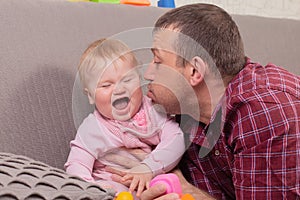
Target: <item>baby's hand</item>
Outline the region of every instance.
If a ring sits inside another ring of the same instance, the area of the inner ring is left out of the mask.
[[[140,197],[141,193],[146,189],[149,189],[149,184],[152,178],[153,178],[153,174],[151,170],[148,166],[144,164],[143,164],[138,165],[138,166],[131,168],[123,178],[122,181],[132,180],[131,181],[131,185],[130,183],[129,191],[132,192],[136,189],[137,189],[136,197]]]

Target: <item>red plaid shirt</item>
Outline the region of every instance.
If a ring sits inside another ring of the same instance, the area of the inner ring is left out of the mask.
[[[181,161],[180,167],[189,182],[219,199],[251,199],[255,200],[264,199],[300,199],[300,78],[280,68],[270,64],[264,67],[248,60],[247,65],[231,82],[227,88],[222,103],[216,111],[209,125],[205,125],[197,122],[196,134],[191,134],[192,142]],[[181,124],[185,133],[196,127],[191,125],[191,120],[182,120]],[[200,156],[208,152],[205,157]],[[188,130],[183,127],[188,127]]]

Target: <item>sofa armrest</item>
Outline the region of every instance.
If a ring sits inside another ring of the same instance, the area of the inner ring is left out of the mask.
[[[63,200],[76,199],[80,200],[87,199],[94,200],[98,199],[105,200],[109,200],[114,198],[114,191],[107,191],[103,189],[98,185],[86,182],[78,177],[69,175],[62,170],[24,156],[16,155],[8,153],[0,153],[0,199],[57,199]]]

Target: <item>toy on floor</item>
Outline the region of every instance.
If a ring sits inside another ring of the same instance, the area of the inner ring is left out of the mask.
[[[180,195],[181,199],[182,200],[195,200],[191,194],[182,194],[181,184],[177,175],[173,173],[170,173],[166,174],[162,174],[157,176],[153,179],[151,181],[149,185],[151,187],[157,184],[161,184],[161,183],[166,185],[166,190],[165,194],[172,193],[176,193]],[[131,193],[129,192],[123,191],[118,194],[116,200],[134,200],[134,199]]]
[[[175,8],[175,4],[174,0],[160,0],[157,2],[157,6],[160,7],[171,8]]]
[[[118,4],[120,3],[120,0],[91,0],[89,1],[100,3],[105,3]]]
[[[123,4],[128,4],[138,6],[150,6],[151,4],[149,0],[120,0],[120,3]]]
[[[180,194],[182,193],[181,185],[178,176],[173,173],[170,173],[166,174],[162,174],[158,175],[153,179],[152,179],[150,183],[150,187],[154,186],[154,185],[162,183],[166,185],[166,192],[165,194],[171,193],[175,193]]]
[[[149,0],[91,0],[89,1],[100,3],[104,3],[119,4],[128,4],[138,6],[150,6],[151,4]]]
[[[116,200],[134,200],[133,196],[130,192],[124,191],[122,192],[121,192],[117,195]]]
[[[162,174],[157,176],[153,179],[152,179],[150,183],[150,187],[151,187],[157,184],[161,184],[161,183],[165,184],[167,189],[166,190],[165,194],[172,193],[176,193],[180,195],[181,196],[181,200],[195,200],[191,194],[182,194],[181,184],[177,175],[173,173],[170,173],[166,174]]]

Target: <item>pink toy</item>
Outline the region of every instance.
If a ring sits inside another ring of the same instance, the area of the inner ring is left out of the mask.
[[[169,174],[162,174],[157,176],[153,179],[152,179],[150,183],[150,187],[154,186],[154,185],[162,183],[166,185],[167,188],[166,193],[166,194],[171,193],[176,193],[181,195],[182,193],[181,185],[179,179],[176,174],[172,173],[167,173]]]

